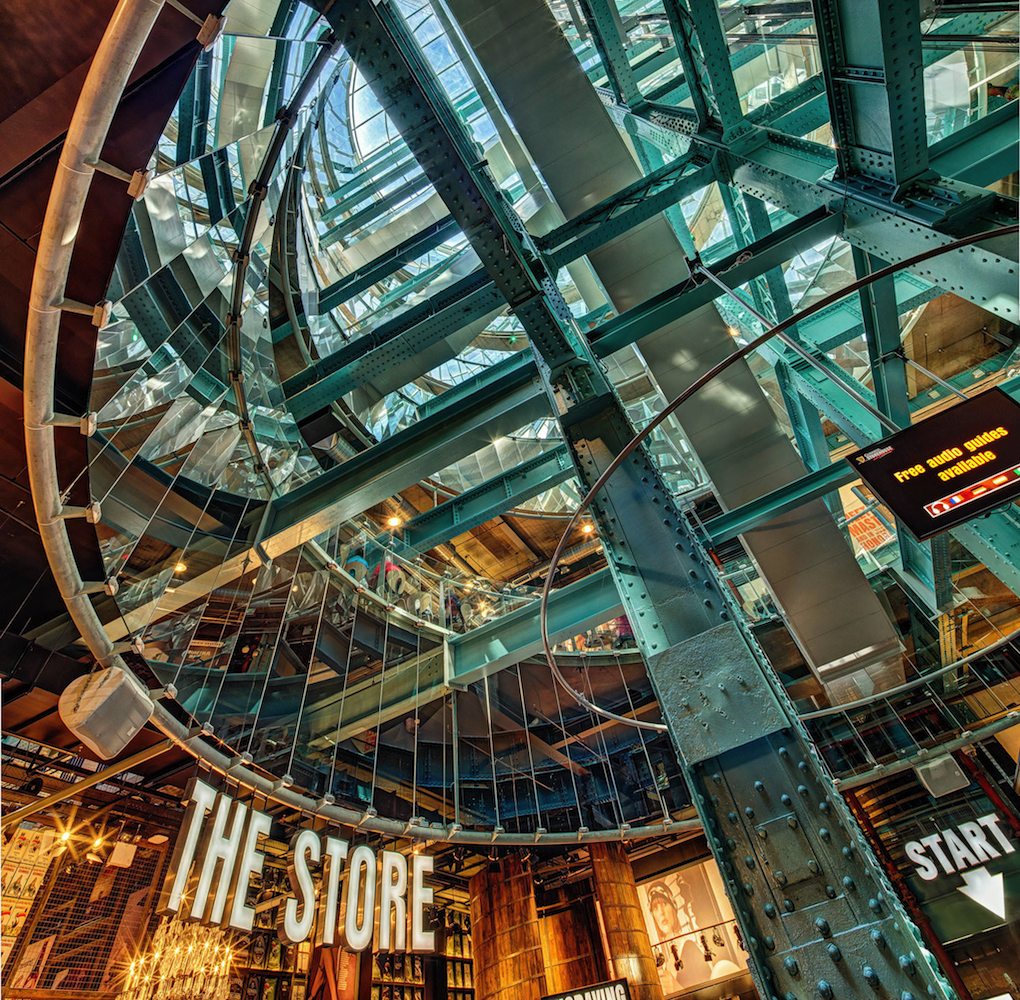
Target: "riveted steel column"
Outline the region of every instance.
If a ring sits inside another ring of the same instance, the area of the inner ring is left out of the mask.
[[[915,0],[812,0],[822,63],[829,99],[833,134],[842,157],[844,174],[861,174],[898,189],[928,174],[928,160],[919,8]]]

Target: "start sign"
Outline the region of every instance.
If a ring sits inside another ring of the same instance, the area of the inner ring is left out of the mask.
[[[990,813],[978,817],[973,821],[961,822],[935,833],[904,844],[905,854],[915,866],[917,876],[928,883],[943,876],[959,875],[965,884],[955,887],[975,902],[1002,919],[1006,919],[1006,899],[1003,873],[990,874],[985,864],[1015,853],[1016,848],[1000,825],[1003,821],[996,813]]]
[[[846,457],[853,468],[917,539],[924,540],[1020,497],[1020,405],[999,388],[993,388]]]

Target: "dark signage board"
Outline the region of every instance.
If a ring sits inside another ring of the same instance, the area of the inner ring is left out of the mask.
[[[1020,405],[999,388],[993,388],[848,456],[847,461],[895,516],[918,540],[924,540],[1020,497]]]
[[[624,978],[618,980],[582,987],[563,993],[546,996],[541,1000],[631,1000],[627,982]]]

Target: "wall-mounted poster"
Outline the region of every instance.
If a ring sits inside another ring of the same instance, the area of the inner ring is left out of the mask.
[[[51,935],[26,947],[16,968],[11,976],[7,986],[11,989],[33,989],[38,987],[43,975],[48,957],[56,940],[56,935]]]
[[[732,910],[726,898],[717,867],[711,861],[674,870],[639,884],[638,891],[664,995],[668,996],[712,982],[741,974],[746,968],[746,955],[736,930]]]

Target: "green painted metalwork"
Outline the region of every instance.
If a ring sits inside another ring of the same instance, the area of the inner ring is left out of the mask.
[[[451,686],[460,687],[540,653],[542,646],[535,605],[529,604],[502,616],[493,622],[449,639],[450,652],[447,681]],[[549,635],[555,641],[561,641],[617,617],[623,610],[619,594],[609,571],[604,569],[555,591],[549,603]]]
[[[378,257],[369,265],[319,291],[319,306],[322,313],[327,312],[341,303],[363,292],[405,264],[420,257],[456,236],[459,230],[452,218],[448,217],[425,228]]]
[[[759,526],[814,499],[822,497],[859,477],[846,462],[832,463],[766,495],[707,521],[705,527],[711,545],[719,545]]]
[[[418,306],[412,307],[365,333],[347,346],[310,366],[284,383],[289,408],[299,422],[327,407],[335,400],[384,372],[399,360],[408,358],[506,304],[484,271],[475,271]]]
[[[574,473],[566,447],[561,445],[551,449],[525,462],[412,518],[401,526],[398,537],[403,549],[423,552],[481,525],[528,500],[571,479]]]

